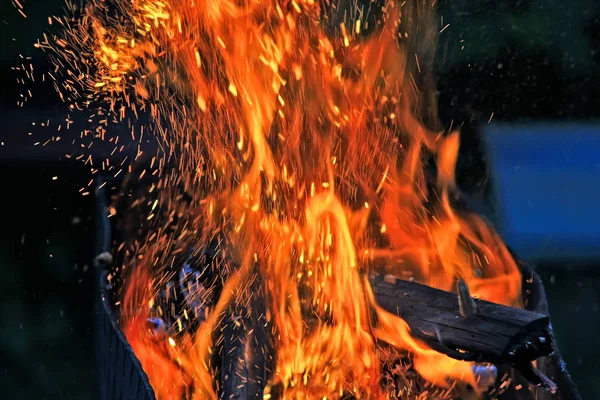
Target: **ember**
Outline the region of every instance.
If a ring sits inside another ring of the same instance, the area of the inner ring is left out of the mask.
[[[282,398],[383,398],[426,395],[444,399],[462,385],[485,386],[497,376],[494,367],[448,357],[388,307],[380,305],[369,278],[375,274],[392,275],[451,292],[460,287],[456,313],[468,319],[479,311],[473,297],[508,306],[521,307],[521,272],[502,241],[483,219],[461,206],[453,177],[459,145],[458,133],[432,130],[424,123],[433,103],[415,84],[431,65],[426,56],[434,45],[433,7],[424,1],[388,2],[382,7],[356,4],[341,22],[335,6],[324,0],[97,0],[86,7],[80,18],[69,19],[67,33],[55,47],[62,73],[69,76],[62,88],[77,106],[101,106],[101,120],[128,120],[148,112],[152,119],[139,133],[154,131],[162,146],[148,174],[157,178],[146,193],[135,195],[128,213],[145,216],[144,228],[120,247],[122,290],[121,324],[159,399],[228,397],[230,388]]]

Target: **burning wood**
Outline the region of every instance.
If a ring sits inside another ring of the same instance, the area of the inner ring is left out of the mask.
[[[386,275],[371,277],[370,282],[377,304],[384,309],[401,317],[409,326],[413,337],[421,340],[434,349],[455,359],[476,362],[472,368],[479,390],[486,390],[495,384],[497,371],[493,364],[509,364],[521,372],[523,376],[536,386],[542,386],[553,393],[557,390],[556,385],[532,365],[533,361],[553,353],[551,329],[548,316],[538,313],[492,303],[470,297],[467,285],[459,281],[457,294],[438,290],[427,286]],[[264,299],[260,298],[261,288],[255,285],[255,295],[248,300],[252,304],[245,307],[235,306],[227,312],[221,323],[218,345],[220,358],[221,389],[227,399],[242,388],[248,396],[261,392],[268,379],[267,372],[267,360],[273,356],[265,345],[272,341],[264,330],[260,329],[267,322],[260,311],[264,306]],[[178,284],[166,284],[166,291],[175,298],[180,297],[175,312],[161,311],[172,303],[155,304],[162,316],[169,317],[167,324],[162,318],[154,317],[148,320],[156,340],[167,337],[167,331],[188,329],[203,321],[210,305],[206,283],[215,280],[204,265],[201,272],[186,263],[178,273]],[[195,315],[191,325],[184,321],[183,315]],[[404,391],[414,394],[416,389],[405,387]],[[156,297],[163,298],[170,296],[162,292]]]
[[[424,341],[437,350],[454,358],[471,361],[494,363],[506,363],[515,365],[535,360],[552,352],[549,320],[548,316],[516,308],[505,306],[471,298],[472,306],[477,308],[478,312],[464,317],[461,312],[461,296],[416,283],[397,279],[394,284],[380,277],[376,277],[371,280],[376,301],[383,308],[398,315],[408,323],[414,336]]]
[[[65,18],[66,36],[40,46],[56,50],[56,77],[67,77],[59,86],[77,107],[104,104],[95,114],[103,124],[149,112],[149,121],[123,121],[143,128],[139,134],[155,133],[161,149],[147,172],[157,181],[133,199],[124,213],[137,215],[142,221],[119,246],[121,294],[120,322],[159,399],[215,399],[220,395],[231,396],[240,388],[269,397],[322,399],[339,397],[390,398],[395,390],[381,383],[386,365],[380,357],[384,346],[394,356],[411,360],[405,381],[425,380],[431,395],[447,399],[456,383],[477,386],[475,361],[510,362],[544,382],[528,362],[550,351],[548,317],[494,304],[521,306],[521,271],[499,236],[479,215],[455,208],[454,170],[460,143],[458,133],[435,130],[420,117],[434,113],[431,86],[425,96],[415,84],[430,73],[434,26],[431,1],[388,1],[375,13],[362,6],[332,29],[324,27],[334,8],[333,2],[308,0],[114,0],[89,2],[81,18]],[[384,260],[393,276],[407,272],[429,287],[403,282],[367,281],[375,260]],[[215,236],[227,243],[209,260],[186,265],[189,256],[211,248]],[[114,164],[93,162],[112,171]],[[458,297],[450,293],[458,282]],[[140,181],[129,175],[130,186]]]
[[[392,283],[389,278],[374,277],[371,281],[377,303],[387,311],[395,313],[408,323],[414,336],[422,340],[435,349],[456,359],[497,364],[509,364],[522,372],[523,376],[536,385],[543,386],[552,392],[556,392],[556,385],[535,368],[531,363],[541,357],[553,354],[552,339],[549,317],[542,314],[474,299],[470,297],[465,284],[459,282],[458,295],[415,283],[397,279]],[[465,312],[465,302],[469,311]]]

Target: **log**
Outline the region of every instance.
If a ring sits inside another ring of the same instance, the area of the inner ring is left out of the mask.
[[[553,392],[557,391],[555,384],[533,367],[532,362],[553,352],[551,327],[548,315],[492,303],[469,297],[466,305],[453,293],[443,291],[427,286],[390,277],[377,276],[370,279],[376,302],[382,308],[403,318],[410,326],[413,337],[421,340],[435,350],[456,359],[493,364],[508,364],[518,370],[528,382]],[[239,318],[224,320],[224,336],[223,348],[220,352],[222,360],[221,380],[222,388],[220,398],[260,398],[267,379],[268,354],[274,349],[267,344],[269,334],[258,329],[259,337],[250,340],[250,347],[246,346],[246,332],[255,332],[256,328],[265,326],[265,320],[261,324],[252,316],[256,314],[241,311],[254,308],[247,306],[235,307],[232,311]],[[248,357],[247,348],[254,348],[254,356]],[[252,292],[259,293],[260,284]]]
[[[531,362],[542,356],[548,356],[553,352],[551,327],[548,315],[501,305],[477,299],[468,299],[475,302],[475,310],[469,315],[461,316],[463,306],[459,304],[459,295],[416,283],[388,277],[377,276],[370,279],[376,301],[380,307],[401,317],[410,326],[413,337],[420,339],[432,348],[453,358],[462,360],[500,364],[505,363],[518,367],[529,366]]]

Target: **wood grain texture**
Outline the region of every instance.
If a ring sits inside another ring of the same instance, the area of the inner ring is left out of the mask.
[[[492,303],[476,299],[477,313],[466,318],[460,316],[458,298],[456,294],[439,290],[423,285],[398,279],[394,283],[380,276],[370,278],[376,301],[382,308],[403,318],[410,326],[413,336],[424,341],[433,348],[454,358],[472,361],[515,364],[533,360],[552,353],[550,320],[547,315]]]

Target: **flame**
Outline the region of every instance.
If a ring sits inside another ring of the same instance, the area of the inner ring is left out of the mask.
[[[473,382],[470,364],[443,356],[412,337],[406,322],[376,305],[367,277],[374,273],[394,274],[450,292],[461,277],[475,296],[507,305],[520,306],[521,279],[517,266],[499,236],[478,216],[458,207],[454,173],[459,146],[459,133],[430,130],[423,122],[423,96],[414,81],[423,63],[410,52],[408,33],[402,33],[416,8],[419,28],[428,33],[432,28],[433,6],[419,1],[385,3],[381,18],[372,19],[364,7],[358,7],[338,26],[327,0],[115,0],[92,2],[64,40],[77,51],[58,50],[73,68],[88,67],[87,73],[71,74],[87,105],[107,100],[108,112],[122,117],[127,112],[152,114],[151,127],[161,142],[157,189],[160,206],[168,211],[153,219],[152,230],[128,251],[121,324],[159,399],[216,398],[218,390],[211,362],[214,332],[234,304],[247,304],[253,295],[248,284],[259,278],[266,305],[266,323],[274,338],[273,369],[265,390],[266,399],[277,389],[284,398],[336,398],[349,393],[360,398],[387,398],[391,396],[381,383],[380,342],[411,353],[417,373],[435,385],[446,388],[455,380]],[[165,281],[165,269],[185,247],[205,248],[216,236],[227,237],[228,260],[220,264],[224,281],[218,300],[198,329],[157,338],[145,323],[158,287]],[[182,201],[182,191],[192,196],[189,202]],[[433,173],[425,168],[434,161]]]

